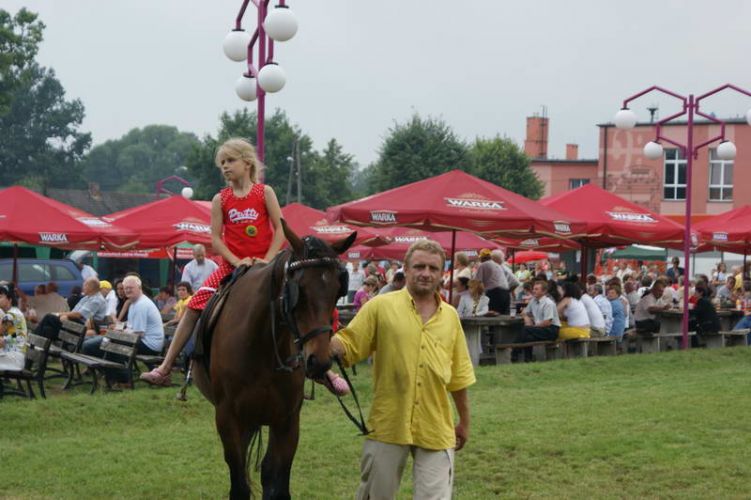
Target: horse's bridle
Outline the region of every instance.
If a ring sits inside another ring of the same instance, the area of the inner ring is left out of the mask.
[[[283,320],[292,333],[298,352],[283,362],[275,349],[277,360],[279,365],[277,369],[285,371],[291,371],[301,366],[302,356],[302,347],[311,340],[323,334],[334,335],[333,327],[329,324],[315,328],[302,335],[294,317],[294,312],[299,300],[300,287],[299,283],[306,268],[331,267],[339,269],[339,289],[337,298],[347,294],[348,274],[342,262],[337,257],[308,257],[312,250],[309,245],[308,239],[304,238],[304,253],[303,258],[295,260],[294,255],[284,262],[281,287],[275,295],[272,286],[271,309],[271,331],[274,342],[276,345],[276,321],[275,316],[276,304],[280,302],[280,312]],[[276,273],[277,265],[273,271]]]

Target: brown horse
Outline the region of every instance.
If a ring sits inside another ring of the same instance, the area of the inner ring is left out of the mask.
[[[339,296],[347,291],[346,271],[337,257],[354,242],[356,233],[330,246],[315,237],[301,239],[282,221],[284,232],[291,248],[283,251],[269,264],[254,267],[238,279],[231,289],[216,324],[211,342],[208,366],[197,359],[193,364],[193,374],[196,385],[207,399],[214,404],[216,426],[223,445],[225,460],[229,468],[231,485],[230,499],[248,499],[251,493],[248,475],[248,446],[263,425],[269,428],[268,447],[262,463],[261,474],[264,499],[290,499],[289,486],[291,467],[298,443],[299,421],[305,377],[320,379],[331,366],[329,351],[332,312]]]

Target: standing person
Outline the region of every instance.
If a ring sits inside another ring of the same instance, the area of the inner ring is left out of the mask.
[[[347,299],[350,304],[354,302],[355,295],[359,289],[363,286],[365,276],[364,272],[361,267],[359,261],[356,260],[352,262],[352,268],[349,272],[348,290],[348,294]]]
[[[98,278],[98,273],[93,267],[88,265],[84,263],[84,258],[80,258],[76,261],[76,265],[79,269],[81,273],[84,282],[91,278]]]
[[[185,265],[182,272],[181,281],[190,283],[193,290],[198,290],[204,282],[219,266],[211,259],[206,259],[206,250],[204,245],[197,244],[192,247],[193,259]]]
[[[225,142],[216,152],[215,161],[228,185],[212,198],[211,217],[212,244],[214,251],[222,257],[222,264],[205,281],[193,296],[178,326],[163,363],[149,372],[141,375],[141,379],[156,385],[170,385],[170,372],[175,359],[187,341],[202,311],[224,277],[232,273],[235,268],[269,262],[279,251],[284,241],[284,236],[281,224],[281,210],[275,194],[271,186],[258,183],[258,173],[261,167],[253,146],[244,139],[234,138]]]
[[[362,286],[355,294],[353,303],[354,305],[354,312],[357,313],[365,303],[378,294],[378,281],[377,276],[371,275],[364,279],[364,282]]]
[[[523,312],[524,326],[522,330],[515,339],[515,343],[522,343],[538,341],[557,341],[561,324],[555,302],[547,296],[548,284],[545,280],[536,280],[533,286],[532,292],[533,296]],[[532,348],[524,349],[525,361],[531,361]],[[521,350],[514,349],[512,356],[513,361],[517,360]]]
[[[25,353],[27,346],[27,328],[24,316],[17,306],[17,299],[12,285],[0,285],[0,308],[3,312],[0,316],[0,371],[19,371],[24,369],[25,363]]]
[[[400,291],[379,296],[368,302],[349,324],[331,339],[331,354],[340,356],[346,365],[352,365],[368,357],[378,349],[373,368],[374,392],[368,424],[372,432],[366,436],[361,463],[360,484],[356,494],[357,499],[390,499],[396,497],[408,454],[413,456],[413,494],[415,498],[450,498],[452,493],[454,452],[463,448],[469,438],[470,416],[467,387],[476,382],[460,320],[454,308],[444,303],[436,291],[440,285],[445,258],[444,250],[434,241],[422,240],[411,245],[405,257],[406,287]],[[453,399],[460,422],[454,427],[449,396]]]
[[[481,249],[479,255],[481,263],[477,270],[473,279],[481,281],[489,300],[489,309],[497,312],[500,314],[509,314],[511,300],[510,293],[509,274],[513,279],[514,286],[519,285],[512,273],[496,261],[498,258],[502,263],[503,258],[503,254],[499,249],[495,255],[488,249]]]
[[[684,276],[685,272],[685,269],[679,266],[680,262],[679,257],[672,257],[672,266],[667,270],[666,275],[670,278],[672,283],[679,283],[679,276]]]
[[[728,274],[726,264],[721,260],[717,265],[716,269],[712,273],[712,280],[711,284],[716,288],[722,285],[727,280]]]

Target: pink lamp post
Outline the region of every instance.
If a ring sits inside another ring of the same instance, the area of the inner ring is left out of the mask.
[[[274,59],[274,42],[283,42],[293,38],[298,28],[296,17],[283,0],[278,3],[273,9],[269,9],[269,0],[243,0],[240,10],[236,18],[234,29],[224,38],[223,49],[226,56],[236,62],[246,62],[248,68],[236,82],[235,91],[242,100],[250,102],[257,100],[257,129],[256,148],[259,159],[263,162],[265,154],[264,140],[265,94],[279,92],[286,84],[286,76],[283,70]],[[252,35],[242,29],[242,22],[247,6],[251,2],[257,7],[257,26]],[[253,49],[257,49],[257,66],[254,61],[256,56]]]
[[[701,101],[722,91],[730,89],[750,97],[750,92],[731,84],[726,84],[697,97],[690,93],[687,97],[658,86],[652,86],[624,100],[622,108],[615,116],[614,121],[618,129],[631,129],[637,124],[637,116],[628,107],[630,102],[651,92],[657,91],[682,101],[682,110],[659,121],[655,127],[655,140],[644,145],[644,153],[647,158],[655,160],[663,157],[663,148],[660,141],[671,144],[679,149],[686,159],[686,187],[684,249],[684,277],[682,328],[682,349],[688,348],[689,302],[690,254],[692,240],[691,229],[691,189],[693,160],[697,158],[699,149],[719,141],[717,148],[717,157],[724,160],[733,160],[736,155],[736,146],[725,138],[725,122],[701,111],[700,107]],[[698,145],[694,145],[693,128],[696,115],[720,125],[720,134]],[[685,146],[662,135],[662,126],[671,121],[685,115],[687,119],[687,137]],[[746,114],[747,122],[751,125],[751,110]]]

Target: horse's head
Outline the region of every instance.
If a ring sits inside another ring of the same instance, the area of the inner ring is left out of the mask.
[[[285,314],[298,344],[302,350],[306,376],[313,378],[321,378],[332,365],[329,353],[329,343],[332,333],[332,315],[339,297],[346,295],[348,275],[346,269],[337,256],[346,251],[356,239],[356,232],[330,246],[316,237],[307,237],[301,240],[282,219],[283,230],[292,250],[292,256],[288,263],[286,281],[284,292]]]

